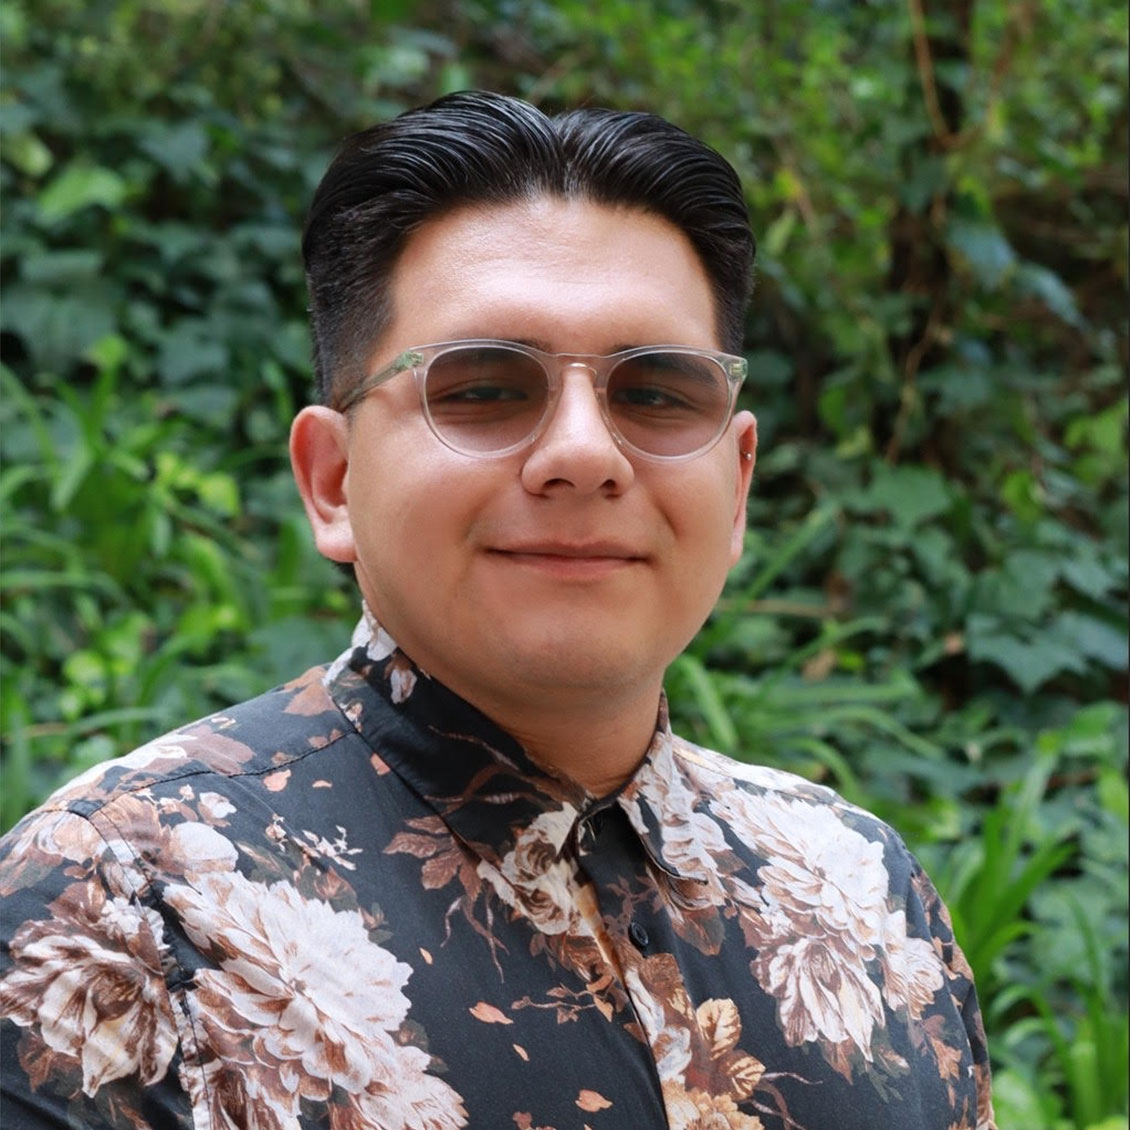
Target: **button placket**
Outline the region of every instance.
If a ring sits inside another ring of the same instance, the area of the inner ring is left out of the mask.
[[[668,948],[661,913],[652,921],[647,915],[647,905],[655,900],[640,890],[640,885],[649,886],[661,880],[662,872],[653,866],[644,845],[621,807],[611,803],[583,820],[582,842],[589,843],[600,837],[600,850],[586,848],[579,862],[581,871],[593,885],[599,907],[603,912],[603,929],[612,951],[608,956],[618,984],[626,997],[637,1033],[648,1033],[647,1017],[654,1013],[656,1002],[639,973],[640,961],[650,961],[657,952]],[[658,1097],[662,1089],[658,1065],[662,1051],[648,1041],[649,1063]],[[646,1125],[667,1125],[661,1122]]]

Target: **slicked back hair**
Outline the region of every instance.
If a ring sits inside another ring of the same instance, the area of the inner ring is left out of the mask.
[[[588,107],[550,117],[521,99],[473,90],[447,96],[347,138],[315,192],[303,237],[303,251],[311,309],[318,398],[331,406],[366,376],[370,355],[392,318],[390,279],[407,237],[422,224],[465,206],[499,206],[544,197],[634,208],[663,217],[683,232],[695,248],[712,287],[720,343],[732,353],[741,349],[744,316],[751,292],[755,245],[739,180],[729,163],[711,148],[659,116]]]

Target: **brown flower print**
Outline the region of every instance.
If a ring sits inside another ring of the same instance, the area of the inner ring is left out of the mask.
[[[741,1112],[735,1102],[728,1095],[714,1096],[697,1089],[688,1092],[679,1082],[666,1081],[662,1091],[671,1130],[765,1130],[759,1117]]]
[[[765,1073],[763,1063],[739,1047],[742,1031],[740,1012],[731,998],[711,998],[695,1007],[684,989],[677,964],[670,954],[642,958],[626,976],[641,1024],[656,1055],[656,1066],[663,1085],[664,1099],[673,1130],[762,1130],[759,1118],[741,1113],[738,1104],[751,1102]]]
[[[242,1064],[249,1093],[255,1090],[283,1128],[296,1127],[300,1101],[334,1102],[333,1124],[357,1130],[454,1130],[466,1123],[458,1093],[428,1071],[428,1055],[396,1038],[410,1008],[403,991],[412,969],[371,940],[359,911],[338,911],[323,901],[303,898],[290,883],[262,884],[235,873],[205,876],[197,886],[172,886],[165,898],[182,916],[185,929],[198,948],[216,956],[220,969],[199,971],[191,998],[203,1026],[221,1058]]]
[[[27,1031],[20,1047],[20,1061],[36,1087],[55,1071],[78,1070],[82,1092],[90,1097],[112,1080],[136,1074],[145,1086],[163,1079],[177,1045],[175,1023],[165,991],[161,959],[163,936],[160,916],[118,897],[108,898],[103,888],[93,881],[73,884],[51,906],[51,919],[26,923],[16,932],[11,945],[13,967],[0,985],[0,1012]]]
[[[911,937],[907,932],[906,913],[900,910],[888,916],[885,926],[885,939],[881,954],[884,972],[884,995],[891,1008],[905,1011],[911,1020],[919,1021],[944,984],[944,976],[933,947],[927,940]]]
[[[891,1005],[919,1016],[943,984],[939,964],[928,941],[907,937],[905,914],[888,906],[890,879],[883,861],[883,845],[849,828],[836,808],[812,805],[803,800],[754,795],[735,787],[711,803],[712,811],[730,823],[767,860],[758,872],[760,913],[751,920],[751,940],[758,952],[750,967],[762,988],[777,998],[779,1019],[787,1042],[794,1046],[816,1040],[830,1063],[843,1074],[850,1075],[853,1057],[872,1063],[874,1035],[885,1026],[883,994]],[[871,968],[878,960],[884,972],[882,990]]]
[[[541,814],[520,832],[512,850],[504,857],[497,869],[484,861],[479,866],[479,875],[488,881],[505,904],[519,909],[546,935],[591,933],[583,924],[575,894],[574,865],[566,858],[558,855],[555,845],[566,835],[577,815],[572,809],[562,809]]]

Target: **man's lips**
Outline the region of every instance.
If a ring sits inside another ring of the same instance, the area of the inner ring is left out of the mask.
[[[645,556],[634,548],[610,541],[595,541],[583,543],[539,542],[509,544],[492,547],[490,552],[521,557],[541,557],[577,560],[613,560],[630,561],[643,560]]]
[[[646,557],[634,548],[613,541],[598,541],[579,543],[552,541],[508,544],[490,549],[491,555],[516,565],[523,565],[564,578],[598,576],[617,571],[645,561]]]

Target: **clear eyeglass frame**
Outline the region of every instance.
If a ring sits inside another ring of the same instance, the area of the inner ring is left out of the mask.
[[[421,411],[433,435],[449,449],[466,456],[489,459],[505,457],[536,443],[553,417],[564,385],[562,373],[565,368],[585,368],[591,375],[604,423],[617,446],[633,456],[660,463],[676,463],[699,457],[713,448],[724,434],[733,416],[738,393],[748,371],[746,358],[722,352],[681,345],[654,345],[637,347],[606,355],[574,353],[550,353],[523,343],[498,339],[466,339],[411,347],[385,366],[361,381],[334,407],[339,412],[346,414],[375,389],[404,372],[412,372],[417,386]],[[427,375],[431,364],[449,351],[462,348],[501,348],[524,354],[538,363],[547,375],[548,393],[545,407],[536,425],[519,441],[500,449],[482,450],[460,447],[438,427],[429,409],[426,388]],[[608,407],[607,386],[613,370],[622,363],[651,353],[676,354],[707,360],[718,365],[727,382],[728,397],[725,409],[711,438],[690,451],[673,454],[657,454],[638,447],[623,436]]]

